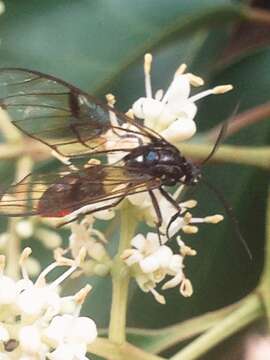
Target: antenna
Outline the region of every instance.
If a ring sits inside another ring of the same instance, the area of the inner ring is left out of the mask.
[[[237,113],[240,105],[240,102],[238,102],[230,116],[223,122],[222,126],[215,143],[211,151],[207,157],[199,164],[202,165],[203,165],[209,161],[218,149],[227,131],[229,124],[233,119]]]
[[[243,236],[241,232],[239,224],[237,219],[231,206],[229,205],[221,191],[218,189],[212,184],[204,179],[199,180],[209,189],[213,192],[223,205],[224,208],[231,222],[235,232],[240,242],[243,246],[251,262],[253,257],[248,245]]]

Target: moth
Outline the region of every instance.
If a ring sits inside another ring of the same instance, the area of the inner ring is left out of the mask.
[[[61,156],[69,159],[71,163],[79,159],[87,161],[91,158],[101,158],[101,163],[73,168],[67,166],[63,169],[49,173],[30,174],[1,194],[0,213],[10,216],[21,216],[38,215],[42,217],[64,217],[69,215],[73,221],[83,214],[90,214],[116,206],[128,196],[146,191],[150,196],[157,216],[156,225],[159,230],[162,223],[162,216],[154,190],[158,188],[161,193],[175,208],[179,215],[181,208],[166,189],[177,184],[196,185],[202,176],[200,167],[184,157],[178,149],[153,130],[134,119],[101,102],[93,96],[58,78],[35,71],[19,68],[2,68],[0,72],[0,107],[7,111],[13,124],[25,134],[45,144]],[[107,161],[108,155],[118,154],[122,157],[113,163]],[[215,151],[216,145],[210,155]],[[122,144],[133,144],[128,146]]]

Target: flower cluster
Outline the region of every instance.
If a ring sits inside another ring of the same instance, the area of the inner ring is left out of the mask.
[[[31,281],[24,264],[31,253],[31,248],[27,248],[22,252],[20,263],[22,278],[17,281],[4,274],[5,262],[5,257],[1,254],[0,261],[0,336],[1,360],[36,360],[40,359],[63,360],[86,360],[87,345],[94,341],[97,335],[96,325],[92,319],[79,316],[81,306],[91,288],[90,284],[86,286],[73,296],[60,297],[59,292],[59,285],[79,267],[85,256],[85,251],[83,247],[75,260],[64,257],[60,251],[55,253],[55,261],[42,271],[35,282]],[[68,266],[67,270],[50,284],[46,282],[47,275],[54,269],[61,266]]]
[[[121,257],[130,268],[133,276],[140,287],[145,292],[151,292],[159,303],[165,304],[165,298],[156,289],[157,285],[161,283],[168,276],[173,277],[162,285],[162,290],[164,290],[178,286],[181,294],[186,297],[191,296],[193,292],[191,282],[185,275],[183,270],[184,266],[184,258],[187,256],[192,256],[196,255],[196,251],[185,245],[180,236],[177,237],[177,242],[179,247],[179,251],[176,255],[167,244],[168,238],[162,234],[159,236],[155,233],[150,232],[145,236],[138,233],[131,241],[131,248],[125,250]],[[181,231],[186,234],[192,234],[197,233],[198,229],[197,224],[202,223],[211,223],[216,224],[222,220],[224,216],[218,215],[208,216],[204,218],[193,218],[191,214],[187,209],[195,206],[197,204],[193,199],[184,203],[179,204],[182,210],[182,212],[173,223],[169,234],[172,235]],[[173,215],[170,208],[163,206],[162,209],[167,215],[168,222]]]
[[[146,54],[144,67],[145,77],[145,81],[146,97],[141,97],[133,104],[132,109],[135,116],[140,119],[144,120],[145,125],[161,134],[169,142],[175,144],[189,139],[196,133],[196,126],[194,119],[197,112],[197,107],[195,103],[199,100],[209,95],[215,95],[224,93],[233,89],[232,85],[223,85],[212,88],[192,96],[190,96],[191,86],[198,87],[204,84],[203,79],[191,73],[185,73],[187,68],[186,64],[182,64],[175,73],[173,80],[165,94],[162,89],[158,90],[153,99],[151,80],[151,68],[152,58],[151,54]]]
[[[107,240],[103,233],[95,228],[94,227],[97,219],[105,221],[111,220],[115,214],[114,210],[105,210],[92,215],[86,215],[80,223],[71,223],[71,234],[69,237],[69,249],[73,257],[76,258],[79,254],[82,247],[86,250],[86,256],[85,260],[80,266],[85,275],[96,275],[103,276],[107,275],[110,270],[111,262],[111,258],[106,250],[105,246],[107,242]]]
[[[157,285],[163,281],[168,276],[173,277],[162,285],[162,290],[178,286],[181,294],[185,296],[192,296],[192,286],[190,280],[185,277],[183,264],[185,256],[197,254],[194,250],[186,246],[179,235],[177,239],[179,250],[177,254],[173,254],[172,250],[167,244],[168,239],[181,233],[188,234],[197,233],[198,229],[197,225],[201,223],[211,223],[216,224],[222,220],[224,216],[218,215],[208,216],[200,218],[194,218],[188,210],[196,206],[196,200],[191,200],[179,203],[180,213],[158,190],[154,190],[154,195],[159,205],[162,220],[162,224],[159,230],[160,234],[150,232],[146,235],[138,234],[131,241],[131,248],[124,250],[122,258],[130,269],[132,274],[143,291],[152,293],[158,302],[165,303],[165,298],[156,289]],[[158,90],[153,98],[151,80],[151,68],[152,58],[151,54],[146,54],[144,67],[146,96],[138,99],[127,114],[143,120],[145,125],[159,133],[168,141],[176,145],[192,137],[196,131],[196,125],[194,120],[197,110],[196,101],[211,94],[222,94],[232,89],[232,85],[224,85],[215,87],[192,96],[190,96],[191,86],[198,87],[204,84],[203,79],[190,73],[185,73],[187,66],[183,63],[177,70],[167,91]],[[130,202],[139,209],[139,217],[145,221],[151,227],[155,227],[157,216],[151,199],[147,192],[127,197]],[[123,139],[123,147],[133,147],[138,145],[131,141],[128,144],[128,139]],[[180,186],[173,196],[175,202],[181,194],[184,186]],[[110,95],[107,99],[111,102],[110,105],[114,105],[115,99]],[[121,157],[118,153],[117,157],[109,157],[109,161],[117,160]],[[117,121],[112,113],[113,122]],[[119,137],[116,143],[119,148]]]

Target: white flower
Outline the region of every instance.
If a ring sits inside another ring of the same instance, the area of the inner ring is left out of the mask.
[[[150,54],[146,54],[144,67],[145,71],[145,79],[146,97],[141,97],[133,104],[132,109],[135,116],[144,120],[144,125],[158,132],[171,143],[178,143],[192,137],[196,131],[196,125],[194,120],[197,110],[196,101],[211,94],[220,94],[232,90],[232,85],[223,85],[204,91],[193,96],[190,96],[191,89],[191,85],[196,86],[200,86],[205,83],[201,78],[189,73],[184,73],[186,69],[186,65],[182,64],[176,72],[174,78],[167,91],[164,95],[162,90],[158,91],[153,99],[150,73],[151,69],[152,57]]]
[[[28,360],[47,359],[64,360],[68,359],[75,360],[86,360],[87,345],[93,341],[97,335],[96,325],[92,319],[79,316],[81,307],[91,288],[89,284],[74,295],[61,297],[59,293],[59,285],[78,268],[83,261],[86,253],[83,247],[75,259],[64,258],[62,250],[55,251],[55,261],[42,271],[35,283],[30,280],[27,270],[26,263],[31,252],[31,248],[26,248],[21,255],[20,264],[23,277],[17,282],[3,274],[5,265],[5,257],[0,255],[0,284],[5,288],[1,287],[2,295],[2,305],[0,313],[0,342],[5,342],[12,340],[15,344],[13,348],[2,349],[0,359],[10,359]],[[64,272],[51,283],[46,282],[47,275],[58,266],[67,266],[68,270]]]
[[[75,360],[86,359],[85,355],[87,350],[87,345],[94,341],[97,336],[97,329],[94,321],[89,318],[85,317],[75,317],[71,315],[64,315],[62,316],[56,316],[52,321],[48,328],[45,330],[44,334],[50,342],[52,342],[56,348],[49,356],[50,359],[55,360],[68,360],[66,359]]]
[[[186,279],[183,270],[183,260],[185,255],[196,255],[190,251],[183,254],[173,254],[172,250],[167,245],[161,245],[157,234],[153,233],[148,233],[146,237],[141,234],[138,234],[132,239],[131,244],[133,248],[125,250],[122,255],[122,258],[128,266],[132,269],[132,273],[141,289],[146,292],[150,291],[158,302],[165,303],[165,298],[156,291],[155,287],[159,283],[167,276],[172,276],[172,279],[166,282],[162,287],[163,290],[178,286]],[[183,242],[179,240],[180,248],[185,246]],[[186,296],[187,292],[181,291],[181,287],[180,289],[181,293]]]
[[[17,298],[16,303],[21,313],[28,316],[33,316],[38,317],[49,308],[52,312],[58,313],[60,309],[60,297],[55,290],[49,286],[40,287],[36,287],[33,283],[33,286],[23,291],[19,294]]]
[[[56,348],[56,350],[47,355],[50,360],[88,360],[88,359],[85,355],[87,350],[85,344],[62,344]]]
[[[0,275],[0,305],[6,305],[12,303],[15,299],[17,295],[17,288],[16,283],[13,279],[9,277],[4,275]]]
[[[53,318],[48,328],[46,329],[45,334],[48,339],[54,342],[58,345],[62,343],[76,343],[80,344],[82,343],[89,344],[94,341],[97,336],[97,329],[94,321],[89,318],[85,317],[77,317],[70,315],[65,315],[61,316],[57,316]]]
[[[33,325],[29,325],[21,328],[19,332],[19,341],[22,351],[31,354],[35,354],[39,353],[43,346],[42,347],[41,336],[40,331],[37,326]]]
[[[77,256],[81,248],[84,247],[90,257],[98,262],[102,262],[110,259],[105,248],[103,244],[108,242],[102,232],[94,228],[95,221],[96,219],[96,215],[88,215],[83,219],[81,223],[71,223],[71,234],[69,238],[69,243],[72,254],[75,258]],[[99,219],[106,220],[110,220],[114,215],[114,211],[109,213],[99,214]]]

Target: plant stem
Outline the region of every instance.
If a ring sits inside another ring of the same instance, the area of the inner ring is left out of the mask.
[[[258,288],[259,293],[260,292],[262,300],[264,303],[265,308],[266,316],[268,320],[268,324],[270,324],[270,269],[270,187],[269,185],[267,201],[266,223],[266,231],[265,252],[265,256],[263,273],[262,274],[260,284]]]
[[[241,329],[260,317],[264,315],[264,310],[259,297],[256,293],[248,296],[239,303],[239,307],[221,321],[215,326],[195,340],[189,345],[180,351],[171,358],[171,360],[192,360],[200,358],[204,354],[217,344],[231,335],[237,332]]]
[[[151,353],[157,354],[181,342],[191,338],[197,336],[216,325],[221,321],[235,309],[239,307],[239,303],[235,303],[224,308],[201,315],[174,325],[165,327],[161,329],[145,329],[127,328],[128,340],[136,345],[136,339],[143,338],[148,340],[143,349]]]
[[[241,130],[243,128],[245,128],[253,124],[257,123],[270,117],[270,102],[266,102],[255,107],[249,109],[234,116],[232,120],[228,122],[228,127],[224,135],[223,139],[225,139]],[[208,141],[215,142],[221,130],[223,124],[221,123],[213,128],[205,134]]]
[[[212,162],[226,162],[245,165],[250,165],[259,167],[265,169],[270,169],[270,147],[252,147],[240,146],[222,145],[210,160]],[[213,145],[207,144],[181,144],[180,148],[181,152],[183,152],[185,156],[190,157],[197,160],[204,160],[212,150]]]
[[[145,351],[134,346],[128,343],[124,343],[120,346],[115,344],[104,338],[97,338],[94,343],[88,346],[88,351],[102,357],[109,359],[126,360],[126,359],[133,360],[164,360],[163,358],[146,352]]]
[[[116,344],[123,344],[126,339],[126,319],[128,295],[128,290],[130,277],[128,269],[121,258],[123,251],[130,246],[130,242],[133,236],[137,224],[136,217],[127,201],[121,210],[121,224],[120,239],[118,248],[118,252],[115,257],[111,272],[112,278],[112,301],[110,317],[109,332],[109,340]]]

